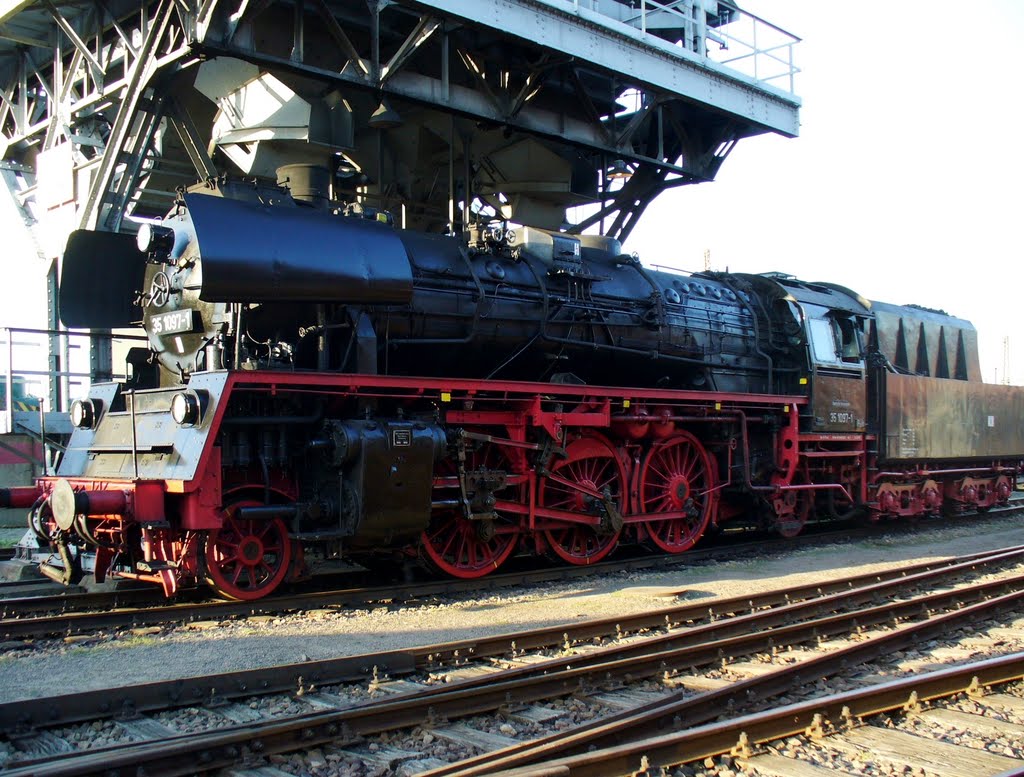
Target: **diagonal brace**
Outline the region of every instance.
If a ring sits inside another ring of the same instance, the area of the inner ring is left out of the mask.
[[[79,50],[89,63],[96,83],[102,83],[103,68],[101,64],[76,31],[67,20],[49,0],[43,0],[43,4],[55,21],[58,26],[71,41],[77,50]]]
[[[385,64],[381,71],[380,80],[381,86],[391,76],[402,68],[411,56],[413,56],[443,22],[439,19],[423,15],[419,20],[412,32],[408,35],[389,62]]]
[[[346,55],[363,73],[364,78],[369,75],[370,69],[336,19],[323,0],[313,0],[316,10],[326,23],[329,32],[339,44]]]

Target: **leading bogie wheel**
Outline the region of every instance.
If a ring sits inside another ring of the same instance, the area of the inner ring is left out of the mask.
[[[275,590],[286,577],[291,559],[291,542],[285,522],[279,518],[247,520],[237,517],[238,508],[245,506],[258,506],[258,502],[244,501],[233,504],[224,510],[221,528],[209,531],[205,542],[201,547],[201,563],[207,583],[222,597],[235,600],[254,600],[267,596]]]

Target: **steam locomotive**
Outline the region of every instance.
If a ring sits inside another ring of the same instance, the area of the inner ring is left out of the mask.
[[[141,321],[150,343],[127,354],[128,380],[97,385],[72,408],[73,433],[57,474],[2,494],[9,505],[29,507],[29,522],[43,551],[41,571],[60,582],[124,578],[158,583],[167,595],[202,582],[224,597],[256,600],[336,559],[422,560],[447,574],[468,578],[489,574],[516,552],[544,554],[574,565],[596,563],[625,541],[679,554],[715,527],[752,523],[795,536],[809,520],[859,515],[871,520],[984,509],[1007,502],[1024,460],[1024,394],[1017,388],[982,384],[974,327],[940,311],[868,301],[847,288],[780,275],[707,272],[689,275],[647,268],[612,239],[482,223],[462,238],[396,229],[387,213],[331,202],[320,170],[295,165],[281,171],[281,187],[221,179],[184,191],[166,218],[133,236],[79,231],[67,243],[59,301],[62,320],[69,327],[118,328]]]

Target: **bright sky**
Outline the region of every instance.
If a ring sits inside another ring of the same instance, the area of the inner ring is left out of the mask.
[[[0,285],[0,326],[43,328],[46,324],[46,283],[47,263],[37,259],[37,250],[5,185],[0,181],[0,253],[9,274]]]
[[[1024,3],[1019,0],[909,0],[897,3],[840,3],[817,0],[743,0],[743,8],[799,36],[796,91],[803,100],[800,138],[764,136],[739,142],[713,182],[666,193],[650,207],[624,248],[646,261],[692,270],[702,270],[705,249],[711,250],[711,268],[750,272],[778,270],[806,279],[841,283],[870,299],[938,308],[973,322],[979,333],[984,380],[1003,380],[1003,338],[1010,336],[1010,382],[1024,385],[1024,333],[1018,324],[1022,319],[1022,187],[1024,183],[1024,54]]]
[[[740,6],[804,38],[795,51],[801,72],[795,90],[803,98],[801,137],[792,140],[770,135],[740,141],[713,183],[684,188],[662,196],[649,209],[625,247],[646,261],[700,271],[705,250],[710,250],[712,268],[751,272],[780,270],[805,279],[839,282],[871,299],[939,308],[972,321],[979,331],[984,380],[1003,380],[1003,339],[1010,336],[1011,382],[1024,385],[1024,334],[1018,326],[1022,306],[1020,187],[1024,185],[1024,147],[1019,138],[1024,122],[1024,3],[1019,0],[908,0],[898,3],[862,4],[798,0],[745,0]],[[45,326],[45,265],[30,258],[36,255],[23,230],[6,227],[0,244],[16,277],[0,285],[0,325]],[[14,208],[0,190],[0,224],[10,225]]]

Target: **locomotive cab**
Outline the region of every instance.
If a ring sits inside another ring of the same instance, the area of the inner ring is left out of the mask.
[[[803,314],[807,347],[806,362],[810,399],[806,424],[808,431],[833,433],[864,432],[868,426],[868,412],[865,357],[866,353],[865,342],[866,322],[871,317],[870,303],[850,290],[834,284],[801,282],[791,276],[771,275],[789,293]]]

